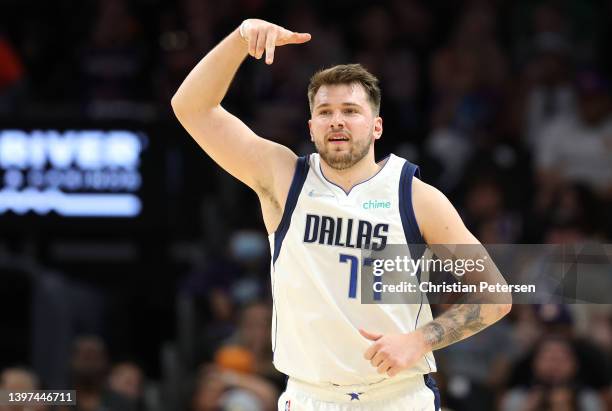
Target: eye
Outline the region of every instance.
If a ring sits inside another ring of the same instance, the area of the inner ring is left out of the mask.
[[[321,110],[320,112],[319,110],[319,115],[329,115],[330,113],[330,111],[328,110]]]
[[[347,108],[343,111],[347,114],[353,114],[357,113],[357,110],[354,108]]]

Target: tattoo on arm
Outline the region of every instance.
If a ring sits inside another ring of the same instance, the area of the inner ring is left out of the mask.
[[[485,322],[481,312],[482,304],[459,304],[452,307],[433,321],[427,324],[423,327],[423,331],[426,341],[434,350],[442,348],[461,340],[487,327],[489,323]]]

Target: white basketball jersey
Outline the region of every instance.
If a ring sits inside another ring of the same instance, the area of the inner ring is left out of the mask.
[[[291,377],[311,383],[329,383],[341,385],[371,384],[386,379],[362,355],[372,343],[360,335],[359,328],[379,334],[407,333],[432,320],[431,311],[428,304],[361,304],[361,249],[373,248],[378,250],[388,244],[408,244],[423,243],[412,209],[411,191],[413,177],[418,174],[418,167],[397,156],[390,155],[379,172],[368,180],[356,185],[347,194],[343,189],[326,179],[321,170],[319,154],[299,158],[281,221],[276,232],[269,236],[272,253],[271,275],[273,300],[272,342],[275,368]],[[429,353],[412,368],[399,374],[396,378],[425,374],[436,371],[433,354]]]

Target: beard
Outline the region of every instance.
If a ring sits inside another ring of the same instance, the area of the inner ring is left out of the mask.
[[[349,151],[336,151],[332,144],[326,144],[325,139],[320,146],[315,139],[315,146],[319,155],[324,162],[334,169],[339,170],[344,170],[349,168],[360,161],[368,154],[372,142],[372,138],[367,138],[369,139],[360,142],[352,139],[349,142]]]

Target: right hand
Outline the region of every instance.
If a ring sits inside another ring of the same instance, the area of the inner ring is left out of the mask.
[[[308,33],[299,33],[288,30],[278,25],[259,19],[246,19],[241,26],[241,35],[244,40],[248,42],[248,54],[259,60],[263,55],[264,51],[266,52],[266,64],[272,64],[274,57],[274,51],[276,46],[282,46],[288,44],[301,44],[310,40],[312,36]]]

